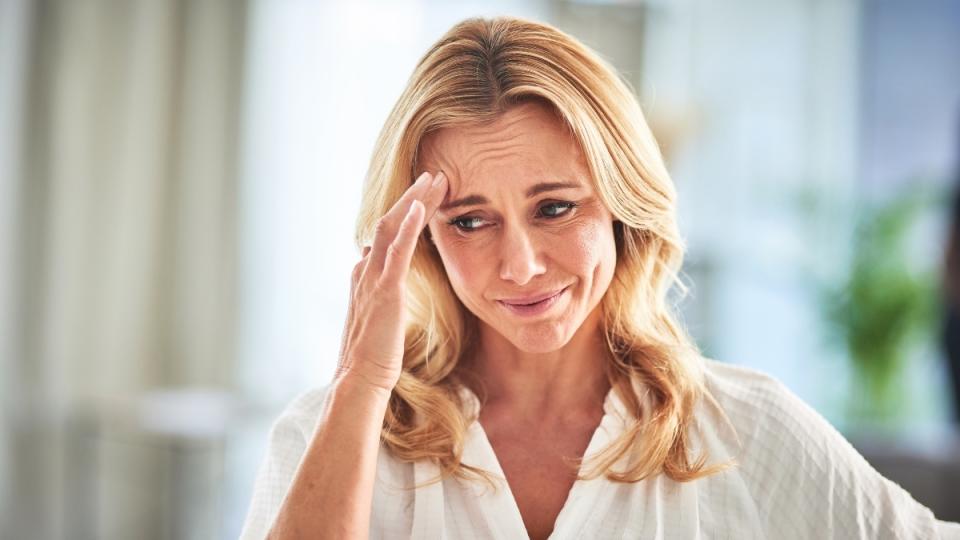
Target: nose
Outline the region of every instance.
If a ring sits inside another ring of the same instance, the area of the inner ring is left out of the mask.
[[[545,272],[545,266],[539,258],[536,244],[527,232],[521,227],[505,227],[503,240],[501,246],[501,254],[500,277],[504,280],[512,281],[519,285],[526,285],[532,278]]]

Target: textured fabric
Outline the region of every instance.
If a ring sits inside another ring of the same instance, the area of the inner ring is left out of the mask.
[[[960,524],[943,523],[902,489],[876,472],[832,426],[779,382],[756,371],[706,359],[704,363],[708,395],[698,407],[691,435],[694,452],[707,451],[710,464],[735,459],[736,467],[693,482],[677,483],[662,475],[632,484],[615,483],[603,478],[575,482],[556,521],[551,538],[643,538],[647,539],[752,538],[880,539],[885,538],[960,539]],[[437,476],[438,468],[429,462],[400,463],[383,450],[379,454],[370,527],[370,538],[475,538],[512,539],[528,537],[516,504],[504,480],[495,491],[487,484],[449,478],[414,491],[408,487]],[[328,387],[300,394],[273,425],[267,454],[256,480],[253,498],[241,539],[263,539],[277,513],[314,430]],[[626,408],[612,389],[605,399],[603,417],[588,446],[586,456],[596,453],[623,431]],[[483,468],[502,480],[503,473],[480,424],[474,421],[469,428],[463,462]],[[463,390],[473,414],[480,406],[472,392]]]

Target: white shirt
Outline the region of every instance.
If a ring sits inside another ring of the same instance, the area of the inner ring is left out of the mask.
[[[885,538],[960,539],[960,524],[942,522],[900,487],[877,473],[828,422],[775,379],[753,370],[705,359],[706,388],[710,398],[699,403],[691,436],[695,457],[704,448],[711,464],[736,457],[736,467],[692,482],[674,482],[662,474],[633,484],[614,483],[603,477],[575,482],[556,521],[551,539],[603,538],[685,539],[700,538],[803,538],[872,539]],[[438,470],[431,462],[401,463],[382,448],[378,458],[370,527],[370,538],[459,538],[509,539],[528,538],[517,505],[504,479],[496,491],[481,481],[467,482],[452,477],[414,491],[400,489],[436,477]],[[275,518],[316,427],[329,386],[308,391],[295,398],[272,426],[267,453],[257,476],[251,506],[240,538],[263,539]],[[586,450],[587,458],[623,432],[626,408],[613,390],[605,397],[603,417]],[[479,422],[472,422],[466,438],[463,462],[486,469],[502,480],[503,472]],[[476,411],[480,404],[470,390],[464,390],[469,405]]]

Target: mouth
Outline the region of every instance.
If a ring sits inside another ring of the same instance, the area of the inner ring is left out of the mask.
[[[540,302],[556,295],[563,291],[566,287],[552,291],[518,298],[502,299],[499,300],[500,302],[512,305],[531,305]]]
[[[558,302],[569,287],[569,285],[559,290],[530,296],[521,298],[516,298],[497,300],[497,302],[511,312],[518,315],[536,315],[545,312]]]

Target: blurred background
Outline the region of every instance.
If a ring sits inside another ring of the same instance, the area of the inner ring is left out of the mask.
[[[550,1],[510,2],[238,0],[0,0],[0,529],[4,538],[235,538],[239,533],[272,420],[296,394],[329,381],[336,363],[351,268],[358,256],[351,240],[360,187],[375,137],[419,57],[451,25],[467,16],[512,14],[549,22],[581,39],[614,64],[633,86],[661,143],[680,194],[679,218],[690,247],[684,273],[692,294],[675,300],[706,355],[768,371],[838,427],[881,472],[902,485],[942,519],[960,520],[960,439],[948,349],[957,354],[958,277],[955,195],[960,179],[960,2],[944,0],[746,0]]]

